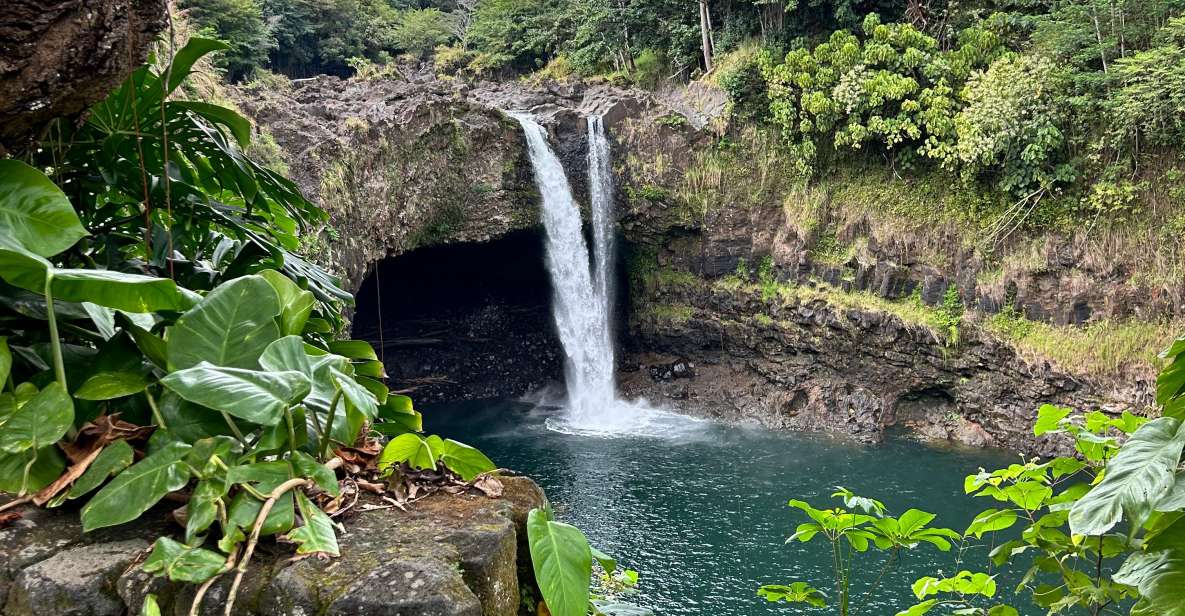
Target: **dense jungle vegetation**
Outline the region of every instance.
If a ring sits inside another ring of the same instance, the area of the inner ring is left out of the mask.
[[[80,122],[58,120],[38,148],[0,162],[0,491],[10,496],[0,513],[26,503],[53,508],[75,500],[87,531],[134,521],[174,493],[186,500],[183,530],[157,540],[143,568],[203,590],[223,576],[241,580],[262,537],[285,536],[297,555],[339,555],[333,512],[341,507],[339,474],[393,482],[433,482],[479,489],[496,480],[495,463],[471,446],[427,434],[410,398],[392,391],[379,354],[364,341],[349,339],[343,314],[353,298],[305,255],[328,217],[286,178],[249,155],[253,126],[233,109],[182,95],[195,66],[212,58],[230,80],[267,80],[269,71],[298,78],[324,72],[393,74],[422,63],[444,78],[581,78],[657,89],[682,80],[707,80],[727,92],[733,122],[773,133],[793,171],[806,179],[869,160],[901,174],[948,174],[1011,203],[1000,225],[1096,225],[1152,218],[1168,238],[1185,230],[1178,206],[1185,194],[1180,158],[1185,136],[1185,7],[1183,0],[951,1],[747,0],[180,0],[203,35],[141,67]],[[909,549],[955,550],[954,568],[916,581],[917,604],[899,612],[1009,616],[1023,600],[1051,613],[1185,615],[1185,342],[1184,338],[1167,350],[1151,417],[1040,408],[1034,435],[1061,434],[1076,454],[970,474],[965,492],[994,501],[964,532],[932,526],[935,517],[918,508],[893,515],[877,500],[839,489],[835,507],[789,501],[807,518],[790,539],[825,542],[835,561],[834,578],[762,586],[760,597],[846,615],[860,612],[865,589],[852,589],[853,572],[877,552],[885,569]],[[638,581],[549,510],[535,509],[527,522],[534,572],[551,615],[649,613],[613,599]],[[1027,569],[1018,599],[997,589],[992,571],[1010,565]],[[960,560],[965,545],[999,536],[982,568]]]

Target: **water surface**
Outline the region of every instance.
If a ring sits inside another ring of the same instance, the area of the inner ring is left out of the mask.
[[[865,446],[818,436],[782,433],[683,419],[675,420],[647,437],[567,434],[547,429],[548,412],[517,401],[490,401],[435,406],[424,411],[426,429],[479,447],[500,465],[529,475],[544,488],[560,519],[580,527],[598,547],[641,573],[640,593],[631,599],[664,615],[740,616],[807,613],[800,607],[768,604],[754,593],[759,584],[805,580],[830,593],[831,555],[826,542],[783,544],[805,516],[785,505],[789,498],[799,498],[817,505],[827,503],[835,485],[883,500],[895,515],[913,506],[938,514],[935,524],[962,531],[975,515],[996,503],[963,495],[962,478],[980,467],[995,468],[1017,461],[1015,456],[999,451],[934,449],[903,439]],[[871,606],[853,613],[871,616],[891,616],[914,602],[908,586],[919,577],[953,569],[956,556],[927,546],[905,554],[871,598]],[[985,547],[966,553],[964,569],[981,570],[986,566]],[[1014,576],[999,579],[1002,599],[1010,599],[1016,580]],[[870,568],[879,569],[880,560],[865,560]]]

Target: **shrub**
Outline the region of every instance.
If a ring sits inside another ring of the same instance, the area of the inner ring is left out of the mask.
[[[631,77],[634,83],[640,87],[647,89],[655,89],[661,84],[668,69],[668,64],[665,55],[660,51],[652,49],[645,49],[635,59],[634,64],[635,70]]]

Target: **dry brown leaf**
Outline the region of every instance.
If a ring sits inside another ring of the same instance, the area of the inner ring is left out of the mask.
[[[78,478],[83,474],[103,449],[105,445],[99,445],[73,464],[59,477],[36,493],[32,499],[33,503],[38,506],[43,506],[63,490],[69,487]]]
[[[495,477],[490,475],[481,475],[473,480],[473,487],[482,492],[486,496],[490,498],[498,498],[502,496],[504,487],[501,481]]]

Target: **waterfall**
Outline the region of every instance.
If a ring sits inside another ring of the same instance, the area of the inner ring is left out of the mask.
[[[548,143],[545,129],[527,115],[511,114],[523,127],[534,172],[534,178],[542,199],[542,215],[546,236],[547,265],[554,289],[553,316],[566,357],[565,368],[569,420],[575,425],[594,425],[600,423],[616,404],[613,351],[609,327],[608,269],[609,253],[598,253],[595,281],[590,268],[590,255],[582,231],[581,215],[560,161]],[[602,220],[599,224],[605,228],[594,235],[610,235],[611,220]],[[597,246],[608,245],[607,237],[596,241]],[[609,195],[597,201],[612,201]],[[606,213],[602,211],[597,217],[606,218]]]
[[[613,311],[614,283],[613,181],[608,142],[602,117],[589,117],[588,122],[588,157],[593,246],[592,259],[582,231],[581,214],[560,161],[548,143],[546,131],[527,114],[510,113],[523,127],[536,183],[542,199],[542,218],[545,230],[546,262],[553,288],[553,317],[565,355],[565,373],[567,397],[564,417],[546,421],[550,428],[567,433],[604,436],[627,434],[669,438],[695,429],[699,422],[648,406],[644,401],[625,401],[617,398],[614,371],[615,363],[611,327]]]
[[[592,116],[587,119],[588,123],[588,177],[594,249],[595,291],[604,305],[603,309],[611,323],[613,315],[613,300],[615,296],[614,279],[614,257],[615,253],[613,208],[614,200],[614,188],[609,145],[602,116]]]

